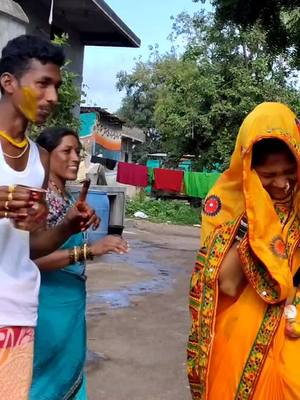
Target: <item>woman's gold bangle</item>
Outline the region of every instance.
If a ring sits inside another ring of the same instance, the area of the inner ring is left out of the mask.
[[[69,263],[70,265],[75,263],[75,258],[74,251],[73,249],[69,249]]]
[[[85,243],[83,247],[84,259],[86,262],[87,258],[87,244]]]
[[[74,260],[76,264],[78,261],[78,249],[75,245],[74,248]]]

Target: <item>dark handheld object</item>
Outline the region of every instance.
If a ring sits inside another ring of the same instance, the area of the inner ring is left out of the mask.
[[[124,228],[124,226],[120,225],[109,225],[108,228],[108,235],[117,235],[121,236]]]
[[[90,185],[91,182],[90,179],[84,179],[86,180],[82,181],[83,185],[80,192],[78,200],[80,202],[85,202],[86,198]]]

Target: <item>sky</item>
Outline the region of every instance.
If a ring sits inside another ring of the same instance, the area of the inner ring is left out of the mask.
[[[106,2],[123,21],[141,40],[141,48],[130,48],[95,47],[91,46],[85,48],[83,75],[83,83],[88,86],[84,89],[87,93],[86,101],[88,105],[96,105],[106,109],[110,112],[116,112],[120,106],[122,97],[124,97],[124,93],[120,93],[116,88],[116,76],[118,72],[122,70],[130,72],[134,66],[136,61],[140,56],[146,61],[149,54],[149,46],[158,44],[161,53],[170,50],[170,43],[167,38],[171,31],[172,27],[172,23],[171,16],[177,16],[180,12],[185,11],[192,13],[201,9],[201,3],[193,3],[192,0],[106,0]]]

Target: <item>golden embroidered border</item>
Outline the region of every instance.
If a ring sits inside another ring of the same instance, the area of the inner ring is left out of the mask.
[[[268,353],[269,347],[272,341],[280,322],[284,307],[284,304],[277,304],[268,306],[258,333],[254,343],[252,347],[244,369],[242,375],[235,398],[235,400],[251,400],[253,397],[258,379]]]
[[[199,274],[198,279],[191,280],[190,304],[190,308],[192,319],[192,327],[188,343],[188,374],[193,400],[203,400],[207,398],[207,376],[210,354],[217,301],[217,279],[220,265],[224,258],[234,239],[237,230],[239,226],[241,217],[236,220],[228,223],[217,229],[212,238],[208,247],[208,252],[205,256],[200,251],[194,272]]]
[[[289,229],[288,236],[287,245],[286,243],[287,254],[290,255],[289,258],[289,264],[291,268],[292,262],[292,257],[294,253],[295,249],[295,248],[299,246],[300,238],[299,239],[300,223],[298,217],[296,217]]]
[[[236,395],[235,400],[251,400],[253,397],[258,379],[268,353],[269,348],[280,322],[284,308],[284,303],[280,303],[278,304],[269,304],[258,333],[251,350],[243,371]],[[292,255],[299,241],[299,222],[296,217],[289,230],[287,244],[288,254],[290,254],[290,264],[292,259]]]
[[[260,297],[265,301],[269,303],[277,303],[279,298],[279,288],[278,283],[274,280],[269,272],[258,260],[254,261],[253,257],[250,250],[248,238],[246,237],[240,244],[239,249],[239,253],[243,268],[245,274],[249,282],[255,290]]]

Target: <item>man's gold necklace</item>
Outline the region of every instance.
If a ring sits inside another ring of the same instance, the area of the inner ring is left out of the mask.
[[[13,146],[23,150],[19,155],[15,156],[10,155],[7,153],[3,152],[3,155],[9,158],[14,159],[18,159],[22,157],[26,152],[29,146],[29,142],[27,137],[26,137],[20,142],[15,141],[13,138],[4,132],[0,130],[0,136],[2,137],[9,142]]]
[[[20,142],[15,141],[14,139],[3,131],[0,130],[0,136],[7,140],[7,141],[15,147],[20,148],[18,149],[23,149],[24,147],[28,147],[29,142],[27,137],[26,137]]]
[[[22,157],[26,152],[29,146],[29,142],[28,142],[24,149],[19,155],[15,156],[9,155],[10,154],[3,152],[5,151],[2,151],[3,155],[9,158],[14,159],[18,159]]]

